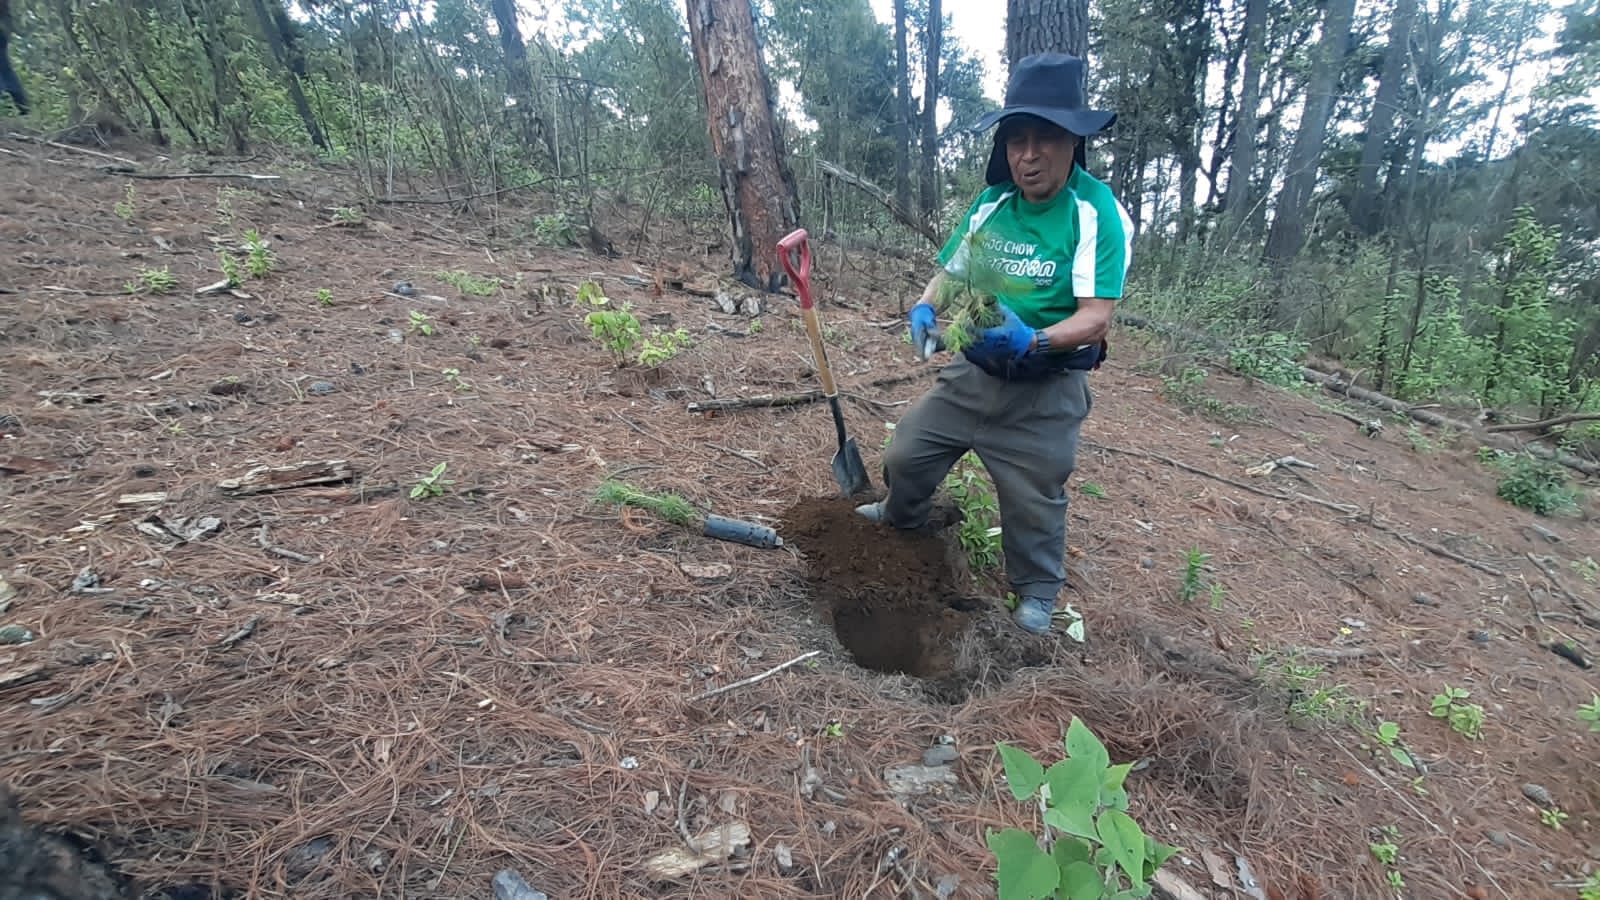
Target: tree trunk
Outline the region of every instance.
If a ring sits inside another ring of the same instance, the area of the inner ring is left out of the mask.
[[[282,0],[270,0],[275,8],[269,9],[267,0],[251,0],[259,23],[274,58],[283,67],[285,86],[313,144],[321,149],[328,149],[328,142],[314,115],[303,89],[302,81],[307,75],[304,59],[294,44],[292,26],[282,6]]]
[[[1531,22],[1538,7],[1532,4],[1527,4],[1523,6],[1516,25],[1515,43],[1507,63],[1505,78],[1495,104],[1489,131],[1480,158],[1480,162],[1486,162],[1491,158],[1494,146],[1498,139],[1501,118],[1529,35]]]
[[[516,0],[492,0],[492,10],[497,24],[509,91],[517,104],[516,116],[523,142],[530,149],[542,145],[553,162],[557,154],[539,111],[540,107],[525,44],[518,25]]]
[[[212,112],[213,126],[220,130],[234,153],[242,155],[248,151],[248,125],[244,119],[249,109],[241,101],[237,75],[228,61],[229,45],[226,40],[227,28],[221,17],[223,13],[218,4],[185,0],[183,6],[192,25],[201,30],[208,60],[211,66],[213,87]]]
[[[9,42],[13,34],[13,21],[10,9],[10,0],[0,0],[0,92],[10,95],[20,115],[27,115],[29,111],[29,103],[23,86],[12,65],[9,55]]]
[[[1328,123],[1333,109],[1334,95],[1352,24],[1354,0],[1330,0],[1308,86],[1300,125],[1289,161],[1285,180],[1276,202],[1264,255],[1270,263],[1284,264],[1294,259],[1304,245],[1306,208],[1312,197],[1323,152]]]
[[[944,23],[941,0],[929,0],[928,20],[925,41],[925,57],[924,90],[922,116],[920,197],[922,214],[925,220],[937,226],[939,222],[941,187],[939,183],[938,157],[940,146],[937,120],[938,98],[940,94],[940,69]]]
[[[1006,60],[1010,67],[1029,55],[1044,52],[1063,52],[1082,58],[1086,55],[1088,46],[1088,27],[1087,0],[1007,0],[1007,29]]]
[[[721,191],[732,224],[732,274],[743,282],[762,289],[776,290],[785,279],[776,243],[798,224],[798,192],[776,124],[773,94],[757,40],[751,0],[686,0],[689,29],[707,110],[710,140],[719,162]]]
[[[910,95],[910,88],[906,15],[906,0],[894,0],[894,32],[896,59],[896,109],[894,134],[896,145],[894,193],[897,201],[902,208],[908,210],[912,208],[912,186],[911,135],[912,106]]]
[[[1234,141],[1223,205],[1224,211],[1222,237],[1230,243],[1238,239],[1254,201],[1252,184],[1258,141],[1258,117],[1262,71],[1266,61],[1266,14],[1267,0],[1247,0],[1243,32],[1245,51],[1243,83],[1234,132]]]
[[[1375,234],[1381,226],[1377,196],[1378,173],[1391,133],[1405,65],[1417,0],[1396,0],[1385,56],[1372,111],[1369,117],[1357,175],[1357,182],[1350,211],[1351,223],[1358,232],[1368,235]]]

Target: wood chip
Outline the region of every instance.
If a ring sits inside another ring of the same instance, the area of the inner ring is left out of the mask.
[[[647,871],[651,878],[665,880],[687,876],[706,866],[720,863],[749,847],[751,839],[750,829],[742,823],[731,823],[709,829],[690,839],[686,848],[674,848],[655,855],[647,863]]]
[[[355,477],[354,470],[347,460],[312,461],[282,466],[261,466],[250,470],[241,477],[221,480],[217,487],[225,493],[234,496],[245,496],[287,490],[300,487],[348,482]]]

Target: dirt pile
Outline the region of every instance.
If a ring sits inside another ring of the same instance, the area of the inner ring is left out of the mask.
[[[972,625],[954,567],[938,521],[924,531],[904,532],[870,522],[854,512],[855,501],[843,498],[804,499],[785,512],[780,531],[804,555],[806,579],[814,600],[828,612],[839,639],[860,666],[878,671],[932,678],[950,674],[957,664],[956,647],[961,637]]]

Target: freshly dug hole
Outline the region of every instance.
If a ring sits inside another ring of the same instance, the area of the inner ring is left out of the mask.
[[[815,601],[827,611],[839,639],[860,666],[877,671],[934,679],[950,673],[956,664],[956,647],[961,636],[971,625],[971,617],[955,608],[963,604],[946,543],[939,535],[938,523],[922,532],[904,532],[870,522],[854,512],[855,501],[843,498],[813,498],[800,501],[783,514],[779,532],[804,555],[807,582]]]

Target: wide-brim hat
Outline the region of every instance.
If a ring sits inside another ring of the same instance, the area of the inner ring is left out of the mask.
[[[1018,62],[1009,77],[1004,106],[983,116],[972,129],[981,132],[1014,116],[1033,116],[1049,122],[1079,137],[1074,161],[1084,167],[1086,157],[1083,139],[1099,133],[1114,124],[1118,115],[1113,111],[1088,108],[1084,97],[1085,67],[1083,59],[1064,53],[1047,52],[1028,56]],[[986,170],[986,181],[990,186],[1011,180],[1010,168],[997,131],[996,139]]]

